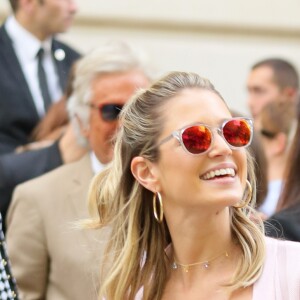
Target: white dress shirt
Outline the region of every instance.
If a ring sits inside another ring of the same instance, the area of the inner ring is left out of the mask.
[[[39,87],[38,74],[37,67],[38,69],[38,62],[37,55],[38,51],[42,46],[44,49],[43,65],[47,76],[47,80],[50,96],[53,101],[58,101],[62,95],[62,91],[59,83],[59,79],[53,59],[51,49],[52,39],[50,38],[42,42],[20,25],[14,16],[10,16],[5,23],[6,30],[12,41],[15,52],[22,69],[38,113],[41,118],[45,113],[44,104],[41,92]]]
[[[99,173],[104,170],[104,168],[108,165],[106,164],[102,164],[97,158],[94,152],[90,152],[90,156],[92,168],[93,172],[95,175]]]
[[[283,186],[282,180],[273,180],[275,181],[270,181],[268,184],[268,192],[266,197],[264,201],[260,207],[259,208],[260,211],[264,213],[267,217],[269,217],[275,213],[279,198],[281,194]]]

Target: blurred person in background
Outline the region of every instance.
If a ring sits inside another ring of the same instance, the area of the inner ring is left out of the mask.
[[[300,242],[300,171],[300,102],[298,99],[297,106],[297,110],[296,114],[297,120],[297,126],[291,147],[290,153],[288,157],[287,164],[285,171],[285,181],[280,199],[277,208],[277,212],[266,221],[266,234],[270,236],[277,237]]]
[[[146,87],[150,82],[143,62],[132,48],[123,43],[116,42],[105,44],[85,56],[76,64],[73,94],[68,102],[68,108],[71,124],[75,126],[78,137],[78,142],[85,145],[89,151],[81,160],[65,165],[49,173],[20,185],[16,188],[7,217],[7,241],[13,269],[19,288],[20,298],[25,299],[69,300],[96,299],[99,286],[98,265],[99,255],[102,251],[104,240],[102,233],[73,229],[75,222],[88,216],[86,197],[90,181],[95,173],[101,172],[112,159],[113,151],[113,140],[115,133],[119,126],[118,116],[123,106],[137,89]]]
[[[299,92],[299,77],[296,68],[289,62],[280,58],[269,58],[258,62],[253,65],[247,79],[248,100],[248,106],[252,116],[256,121],[256,118],[264,106],[268,103],[280,98],[283,101],[295,103]]]
[[[264,214],[266,218],[275,213],[278,202],[285,179],[284,171],[287,165],[289,152],[295,131],[296,124],[295,107],[295,103],[284,101],[279,101],[282,99],[278,99],[277,101],[270,102],[263,107],[256,120],[256,131],[260,134],[262,145],[267,161],[267,166],[268,192],[263,203],[258,209]]]
[[[65,1],[49,0],[9,0],[13,13],[0,28],[0,154],[11,152],[17,147],[28,143],[32,130],[50,107],[52,103],[59,100],[65,87],[69,71],[73,62],[79,58],[78,52],[54,38],[55,34],[65,32],[70,26],[77,9],[74,0]]]
[[[60,100],[52,105],[33,131],[32,136],[33,142],[19,147],[13,152],[0,155],[0,209],[3,219],[3,230],[5,233],[5,223],[6,213],[11,200],[12,194],[16,185],[45,173],[63,164],[67,164],[79,159],[87,152],[86,148],[79,145],[76,139],[76,135],[73,128],[69,123],[67,109],[66,111],[67,99],[72,95],[73,73],[73,67],[72,67],[66,89],[64,94]]]

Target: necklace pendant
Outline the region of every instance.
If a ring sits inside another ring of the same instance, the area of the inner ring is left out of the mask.
[[[189,267],[183,267],[184,271],[184,272],[188,273],[189,271]]]
[[[176,263],[177,262],[173,262],[172,266],[172,270],[173,268],[174,270],[178,268],[178,267]]]
[[[208,261],[203,263],[203,268],[208,269],[209,267],[209,262]]]

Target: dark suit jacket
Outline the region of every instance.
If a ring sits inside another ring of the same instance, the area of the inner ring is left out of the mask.
[[[0,211],[4,220],[3,226],[3,230],[5,233],[5,221],[6,215],[12,196],[15,187],[19,184],[31,179],[39,176],[63,164],[57,142],[52,145],[38,150],[33,150],[17,154],[13,152],[6,154],[0,156]]]
[[[289,208],[279,212],[269,218],[265,223],[266,235],[277,238],[281,238],[289,240],[294,241],[300,242],[300,203]]]
[[[28,143],[28,138],[32,130],[39,120],[39,116],[35,107],[33,99],[13,47],[12,42],[3,25],[0,28],[0,155],[4,153],[10,152],[16,147]],[[79,58],[79,54],[74,50],[66,45],[54,39],[52,45],[53,57],[56,64],[58,73],[63,90],[64,89],[70,68],[74,61]],[[57,49],[62,49],[65,53],[65,58],[60,61],[55,58],[54,54]]]

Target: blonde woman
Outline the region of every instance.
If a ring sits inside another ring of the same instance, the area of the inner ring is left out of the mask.
[[[90,192],[90,207],[95,219],[88,226],[93,227],[111,226],[111,236],[102,265],[103,277],[99,298],[108,300],[155,299],[212,299],[221,300],[254,299],[299,299],[300,265],[300,244],[280,241],[265,238],[262,225],[252,208],[255,202],[255,181],[252,160],[246,149],[251,142],[253,130],[252,121],[246,118],[233,118],[224,100],[209,81],[193,73],[174,72],[159,80],[149,88],[138,93],[121,112],[121,127],[117,136],[113,164],[94,179]]]

